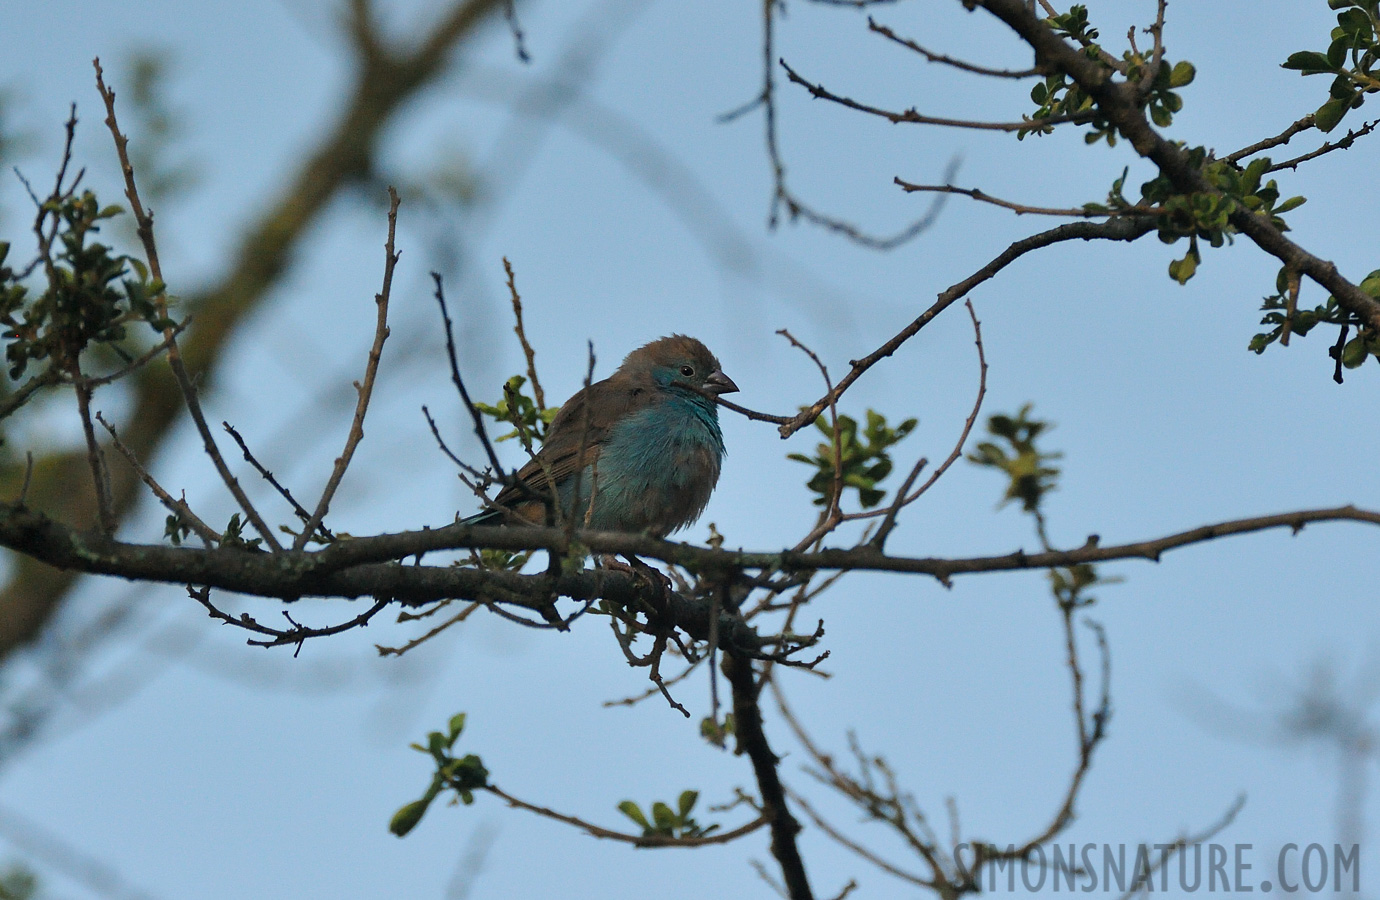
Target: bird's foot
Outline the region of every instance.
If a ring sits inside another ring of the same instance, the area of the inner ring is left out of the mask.
[[[673,582],[667,575],[630,554],[627,554],[628,563],[623,563],[614,557],[606,555],[599,557],[601,565],[606,569],[624,572],[658,590],[664,603],[668,601],[673,589]]]

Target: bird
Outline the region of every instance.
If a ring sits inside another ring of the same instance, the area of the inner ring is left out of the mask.
[[[612,375],[577,392],[558,411],[539,450],[498,493],[489,509],[462,521],[469,525],[546,524],[553,498],[559,501],[558,521],[593,530],[644,533],[660,539],[695,522],[702,513],[718,480],[725,448],[717,414],[717,396],[740,390],[722,370],[718,360],[701,341],[678,333],[651,342],[631,352]]]

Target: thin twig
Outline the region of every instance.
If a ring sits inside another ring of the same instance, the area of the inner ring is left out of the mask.
[[[473,601],[457,614],[434,627],[419,637],[410,640],[400,647],[387,647],[375,644],[376,649],[381,656],[399,656],[426,642],[449,628],[466,620],[476,609],[480,608],[484,605]]]
[[[1029,214],[1086,218],[1101,218],[1128,215],[1157,215],[1163,212],[1162,208],[1155,207],[1133,206],[1122,209],[1094,210],[1072,207],[1062,208],[1031,206],[997,198],[978,189],[968,189],[947,185],[927,185],[913,184],[895,176],[892,182],[908,193],[918,192],[956,194],[1011,210],[1019,215]]]
[[[1279,134],[1262,140],[1222,157],[1224,161],[1235,164],[1245,158],[1260,152],[1289,142],[1293,136],[1315,127],[1315,115],[1310,113],[1290,125]]]
[[[836,404],[832,400],[829,406],[830,424],[830,444],[834,464],[830,492],[817,524],[794,548],[798,552],[806,549],[829,534],[843,520],[839,505],[843,490],[843,462]],[[826,388],[826,396],[835,397],[829,372],[816,353],[797,339],[787,329],[779,329],[776,333],[786,338],[792,345],[806,354],[814,363],[820,372]]]
[[[1380,124],[1380,118],[1366,123],[1356,130],[1349,130],[1346,136],[1334,142],[1326,142],[1317,149],[1299,156],[1270,166],[1266,169],[1267,173],[1281,170],[1286,168],[1296,170],[1298,165],[1334,151],[1349,149],[1357,139],[1373,132]]]
[[[772,172],[773,190],[768,218],[769,229],[779,224],[782,207],[792,220],[801,219],[840,235],[862,246],[883,251],[894,249],[923,233],[938,219],[947,198],[941,195],[934,197],[928,210],[918,219],[888,237],[873,235],[846,221],[819,211],[803,201],[792,192],[787,182],[785,165],[779,142],[776,99],[776,61],[774,49],[775,15],[779,0],[762,0],[762,87],[758,97],[742,108],[727,115],[732,118],[758,106],[764,109],[765,143]],[[959,160],[953,157],[946,167],[944,180],[949,181],[956,176]],[[747,410],[730,403],[724,403],[727,407],[755,419]],[[865,5],[868,0],[854,0],[850,5]]]
[[[177,334],[184,330],[190,322],[190,318],[180,323],[176,323],[171,327],[172,335],[167,335],[159,342],[139,357],[131,361],[119,370],[103,376],[86,378],[86,383],[93,387],[102,386],[116,381],[123,378],[151,362],[159,355],[165,351],[169,350]]]
[[[453,334],[453,324],[449,314],[444,294],[442,276],[434,270],[431,274],[435,287],[434,294],[440,308],[445,333],[447,354],[453,382],[472,419],[475,432],[485,450],[496,479],[503,483],[507,483],[508,479],[499,461],[484,424],[482,415],[471,399],[460,372]]]
[[[196,588],[188,587],[188,594],[206,608],[210,616],[223,622],[267,637],[266,641],[249,639],[247,644],[268,648],[292,644],[296,644],[295,658],[307,639],[330,636],[352,629],[367,626],[373,617],[392,602],[389,598],[378,599],[368,610],[345,622],[323,628],[311,628],[296,622],[286,610],[282,613],[292,627],[287,629],[278,629],[264,625],[245,613],[238,617],[234,617],[215,606],[210,599],[210,587]]]
[[[283,549],[273,532],[262,518],[227,466],[202,411],[196,390],[185,368],[171,323],[164,331],[169,362],[187,407],[203,443],[203,447],[222,480],[266,545],[276,552]],[[107,111],[105,122],[112,134],[126,185],[126,194],[136,221],[136,230],[144,247],[150,270],[157,283],[166,284],[161,270],[154,233],[152,211],[146,211],[141,202],[127,148],[128,138],[120,132],[115,113],[115,92],[104,83],[100,62],[98,58],[92,61],[96,72],[97,85]],[[167,318],[166,295],[160,290],[153,299],[161,318]]]
[[[915,479],[925,460],[920,460],[898,493],[896,499],[871,542],[877,549],[882,549],[894,525],[900,509],[913,502],[929,490],[959,457],[977,419],[985,397],[988,367],[982,342],[981,327],[970,299],[965,301],[973,326],[979,364],[979,386],[972,410],[950,455],[913,494],[907,495],[910,485]]]
[[[392,279],[399,254],[395,250],[395,236],[397,216],[400,200],[396,190],[390,186],[388,190],[389,202],[384,274],[381,290],[375,297],[377,312],[375,334],[368,356],[363,381],[355,383],[357,403],[343,452],[337,460],[316,507],[292,546],[296,550],[301,550],[323,522],[336,491],[364,434],[363,426],[380,363],[383,346],[390,333],[387,318]]]
[[[787,786],[787,794],[826,835],[861,858],[887,873],[914,885],[933,888],[938,886],[938,882],[905,870],[889,862],[860,844],[845,836],[820,815],[799,793]]]
[[[20,492],[17,501],[17,505],[22,508],[26,505],[28,492],[32,477],[34,464],[32,451],[25,451],[26,460],[25,469]]]
[[[535,363],[535,353],[525,333],[521,299],[515,284],[514,270],[506,255],[503,262],[515,318],[514,330],[519,340],[525,356],[528,375],[533,391],[535,401],[539,412],[546,410],[545,395],[537,374]]]
[[[1122,241],[1134,241],[1155,229],[1154,219],[1147,217],[1120,217],[1099,223],[1085,222],[1067,223],[1012,243],[1000,254],[971,275],[940,293],[935,303],[903,329],[867,356],[851,362],[851,369],[837,384],[829,396],[822,397],[779,428],[780,434],[784,438],[811,424],[831,402],[841,396],[860,376],[879,361],[890,356],[944,310],[1025,254],[1063,241],[1100,239]]]
[[[673,837],[653,834],[647,835],[635,835],[604,828],[576,817],[568,815],[518,799],[494,785],[489,783],[483,789],[502,799],[511,806],[579,828],[593,837],[618,841],[640,847],[697,847],[727,843],[759,829],[769,821],[764,815],[731,831],[697,837]]]
[[[223,427],[238,445],[245,459],[292,507],[296,515],[305,523],[311,521],[311,515],[275,477],[272,472],[262,465],[252,453],[238,431],[226,421],[222,421]],[[335,537],[323,523],[318,523],[317,531],[327,541],[334,541]]]
[[[718,404],[753,421],[761,421],[779,425],[789,425],[795,420],[793,416],[781,416],[755,411],[726,400],[722,396],[714,398]]]
[[[637,694],[631,695],[614,700],[603,701],[602,706],[608,708],[620,706],[632,706],[661,693],[661,686],[655,685]],[[668,687],[673,686],[688,677],[699,665],[700,659],[688,665],[686,669],[668,679],[664,679],[664,685]]]
[[[1042,74],[1040,68],[1032,68],[1021,70],[995,69],[973,64],[942,54],[930,51],[909,39],[898,36],[891,28],[877,23],[870,15],[868,21],[869,30],[882,36],[923,56],[927,61],[946,65],[975,74],[992,77],[1012,79],[1022,79]]]
[[[1129,890],[1120,896],[1119,900],[1130,900],[1138,895],[1146,894],[1155,873],[1167,864],[1175,852],[1180,852],[1187,847],[1208,842],[1231,825],[1246,803],[1246,796],[1243,792],[1237,797],[1218,821],[1197,834],[1184,834],[1169,844],[1167,851],[1160,854],[1147,869],[1138,872]]]
[[[75,389],[87,452],[88,463],[91,469],[98,510],[98,520],[102,533],[109,536],[114,533],[116,526],[108,474],[106,470],[104,455],[95,435],[90,407],[92,391],[81,375],[80,370],[74,360],[72,375],[75,381]]]
[[[61,383],[63,379],[60,371],[55,366],[51,366],[40,373],[29,378],[24,384],[0,401],[0,420],[7,418],[23,406],[39,389]]]
[[[789,80],[807,89],[813,98],[826,100],[856,111],[883,118],[894,124],[914,124],[967,129],[1009,132],[1034,131],[1043,130],[1061,124],[1083,123],[1091,120],[1092,113],[1079,113],[1038,119],[1026,118],[1019,122],[996,122],[955,119],[925,115],[918,112],[914,107],[900,112],[872,106],[832,92],[817,83],[809,81],[794,71],[785,61],[781,59],[780,64],[787,74]]]
[[[505,0],[504,7],[504,15],[514,42],[515,54],[520,62],[529,63],[531,59],[526,48],[524,35],[517,17],[514,0]]]
[[[439,429],[427,406],[423,405],[422,410],[434,437],[443,453],[458,467],[479,481],[482,487],[493,481],[491,475],[484,473],[460,459],[449,447],[440,434]]]
[[[116,429],[97,412],[96,418],[111,436],[113,445],[125,458],[133,470],[163,505],[181,521],[187,525],[209,546],[216,546],[220,541],[221,535],[193,513],[185,500],[172,497],[151,475],[142,465],[132,450],[122,442]]]

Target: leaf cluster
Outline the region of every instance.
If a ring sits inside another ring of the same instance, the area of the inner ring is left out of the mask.
[[[1052,73],[1032,88],[1030,96],[1038,108],[1030,117],[1033,127],[1016,132],[1019,140],[1030,134],[1049,134],[1054,129],[1046,120],[1080,116],[1089,117],[1090,130],[1083,136],[1087,144],[1105,140],[1110,147],[1117,143],[1116,129],[1097,111],[1092,97],[1069,76],[1063,73]],[[1128,82],[1139,84],[1145,79],[1148,67],[1157,63],[1134,47],[1123,52],[1119,65],[1113,66],[1106,61],[1106,52],[1097,42],[1099,32],[1089,24],[1087,7],[1074,4],[1067,13],[1054,15],[1045,20],[1056,33],[1081,44],[1089,58],[1104,66],[1110,74],[1120,72]],[[1139,93],[1139,101],[1156,125],[1167,127],[1172,124],[1173,116],[1182,109],[1183,100],[1175,90],[1191,83],[1197,74],[1194,66],[1185,60],[1173,63],[1161,58],[1153,75]]]
[[[545,439],[550,425],[560,411],[558,407],[541,408],[533,398],[523,391],[528,381],[524,376],[514,375],[505,382],[503,388],[503,396],[496,404],[475,403],[475,407],[482,413],[496,420],[513,426],[514,430],[498,437],[499,442],[517,437],[524,446],[530,449],[534,438],[538,445]]]
[[[995,468],[1005,473],[1010,478],[1001,505],[1020,499],[1024,512],[1038,513],[1044,496],[1055,489],[1060,469],[1049,463],[1062,457],[1062,453],[1045,453],[1036,446],[1037,438],[1052,426],[1050,422],[1028,418],[1033,405],[1025,403],[1015,416],[1000,414],[989,417],[987,431],[995,440],[981,442],[966,459],[978,465]]]
[[[262,538],[247,538],[243,536],[244,523],[239,512],[232,514],[220,539],[219,546],[251,551],[261,550]],[[176,546],[186,534],[186,526],[180,517],[169,516],[165,528],[165,536],[169,537]]]
[[[1330,9],[1338,10],[1337,25],[1331,32],[1331,42],[1325,52],[1301,51],[1293,54],[1282,64],[1283,68],[1299,71],[1304,76],[1323,74],[1334,75],[1328,98],[1314,114],[1314,125],[1324,133],[1332,131],[1349,111],[1360,107],[1364,102],[1365,94],[1380,91],[1380,75],[1377,71],[1380,55],[1380,0],[1329,0]]]
[[[410,832],[421,820],[431,803],[446,789],[454,791],[458,799],[466,805],[473,803],[474,791],[487,787],[489,774],[478,755],[470,754],[457,758],[450,752],[465,727],[466,714],[460,713],[451,718],[446,732],[433,731],[429,733],[427,745],[411,744],[413,749],[431,756],[436,766],[430,785],[422,797],[403,806],[393,816],[389,825],[390,832],[401,838]]]
[[[1159,240],[1171,245],[1184,237],[1189,237],[1189,249],[1183,258],[1172,261],[1168,269],[1170,276],[1182,285],[1192,278],[1201,262],[1199,239],[1217,249],[1232,239],[1236,231],[1229,217],[1240,209],[1266,216],[1279,232],[1289,231],[1282,215],[1306,203],[1306,197],[1296,196],[1282,200],[1277,182],[1273,179],[1262,181],[1272,165],[1269,157],[1256,158],[1243,168],[1227,160],[1212,159],[1204,146],[1187,150],[1191,164],[1198,167],[1215,192],[1178,193],[1168,177],[1162,174],[1142,185],[1142,203],[1160,208],[1156,223]],[[1113,194],[1119,194],[1122,180],[1114,185]]]
[[[11,379],[20,378],[31,361],[47,360],[74,375],[80,354],[93,344],[107,345],[128,359],[118,344],[126,338],[128,324],[142,320],[158,332],[175,324],[160,311],[166,300],[163,282],[151,278],[145,265],[134,257],[115,253],[108,245],[90,239],[100,231],[101,222],[124,213],[119,205],[100,206],[94,193],[88,191],[42,202],[40,217],[52,217],[55,224],[54,238],[44,241],[44,254],[20,273],[5,265],[11,245],[0,241],[0,322],[5,326],[6,354]],[[42,263],[47,277],[47,287],[36,296],[24,282],[25,275]]]
[[[1093,588],[1123,582],[1121,577],[1103,577],[1098,574],[1096,566],[1090,563],[1080,563],[1072,566],[1049,569],[1047,574],[1050,581],[1051,591],[1061,608],[1070,610],[1090,606],[1096,602],[1096,598],[1086,592]]]
[[[911,433],[919,422],[912,417],[893,427],[888,424],[884,415],[868,408],[865,415],[866,423],[860,430],[858,422],[848,415],[837,416],[837,429],[822,417],[814,423],[827,440],[818,445],[813,456],[797,453],[788,454],[788,459],[812,466],[816,469],[806,486],[817,495],[813,502],[819,506],[828,505],[833,494],[837,468],[842,488],[854,488],[858,493],[859,503],[864,509],[874,507],[881,502],[886,492],[876,486],[891,473],[894,466],[888,450]]]
[[[691,814],[699,796],[697,791],[687,790],[679,794],[676,811],[663,801],[652,802],[650,819],[633,800],[625,800],[618,804],[618,810],[640,827],[645,837],[694,838],[706,836],[719,828],[717,824],[702,826],[695,821]]]
[[[1357,328],[1357,334],[1343,343],[1339,352],[1340,364],[1345,368],[1352,369],[1360,367],[1371,355],[1380,360],[1380,335],[1353,313],[1341,307],[1334,296],[1329,296],[1325,302],[1310,309],[1296,309],[1290,314],[1288,272],[1287,267],[1281,269],[1277,277],[1275,294],[1264,298],[1261,308],[1265,313],[1260,322],[1271,329],[1254,335],[1247,348],[1260,355],[1270,345],[1281,339],[1287,319],[1290,334],[1304,336],[1320,324]],[[1380,300],[1380,270],[1373,270],[1359,284],[1360,290]]]

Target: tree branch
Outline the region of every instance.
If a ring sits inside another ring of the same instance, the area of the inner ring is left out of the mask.
[[[783,439],[812,423],[828,405],[839,397],[865,372],[879,361],[890,356],[944,310],[1023,255],[1038,249],[1068,240],[1103,240],[1134,241],[1155,229],[1154,220],[1147,217],[1124,217],[1100,223],[1078,222],[1065,224],[1014,242],[1003,252],[971,275],[940,293],[935,303],[879,348],[861,359],[852,361],[850,370],[831,391],[778,428]]]
[[[1135,86],[1113,79],[1104,67],[1059,37],[1044,21],[1036,17],[1024,0],[974,0],[1018,33],[1035,51],[1037,60],[1053,65],[1073,79],[1095,102],[1103,115],[1133,147],[1139,155],[1152,161],[1180,192],[1223,196],[1190,161],[1186,148],[1161,136],[1151,125],[1138,102]],[[1298,272],[1305,274],[1336,297],[1339,304],[1380,332],[1380,302],[1340,275],[1335,264],[1317,257],[1286,237],[1268,218],[1238,205],[1228,218],[1236,230],[1250,238],[1258,247]]]

